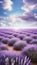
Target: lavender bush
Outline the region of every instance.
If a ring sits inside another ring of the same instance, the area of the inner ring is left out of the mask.
[[[18,38],[14,38],[16,37],[12,38],[11,38],[8,43],[9,46],[13,46],[15,43],[16,42],[20,39]]]
[[[16,42],[13,46],[14,49],[17,50],[21,50],[27,45],[26,41],[22,41],[20,40]]]
[[[4,44],[1,44],[0,47],[0,51],[3,50],[8,50],[8,46]]]
[[[25,55],[26,55],[31,58],[32,63],[33,62],[37,62],[37,45],[35,45],[31,44],[33,45],[28,45],[22,50],[22,54]]]
[[[29,45],[32,40],[32,38],[27,36],[22,40],[26,40],[26,41]]]
[[[37,44],[37,39],[34,39],[29,43],[33,44]]]
[[[2,41],[4,44],[8,44],[9,38],[3,38]]]
[[[22,40],[23,40],[24,36],[25,38],[24,34],[19,34],[18,37],[19,38]]]

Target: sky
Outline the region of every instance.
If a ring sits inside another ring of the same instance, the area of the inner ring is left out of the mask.
[[[37,0],[0,0],[0,28],[14,28],[16,29],[21,28],[37,28]]]

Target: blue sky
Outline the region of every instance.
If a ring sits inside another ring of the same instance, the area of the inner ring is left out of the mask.
[[[31,27],[35,28],[36,27],[37,29],[37,0],[33,1],[35,0],[0,0],[0,27],[7,27],[11,28],[9,27],[13,28],[11,27],[15,28],[33,28]],[[20,24],[20,27],[19,26]]]
[[[8,16],[8,15],[16,13],[17,14],[22,14],[23,12],[23,10],[21,10],[21,6],[23,6],[23,1],[21,0],[11,0],[13,3],[14,4],[10,6],[13,8],[11,11],[5,9],[5,10],[2,8],[2,4],[0,2],[0,16]],[[8,14],[4,14],[4,12],[5,12]],[[2,0],[0,1],[5,1],[3,0]]]

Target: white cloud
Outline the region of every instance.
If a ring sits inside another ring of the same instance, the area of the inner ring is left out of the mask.
[[[16,29],[23,28],[32,28],[37,27],[36,23],[37,25],[37,22],[28,22],[21,19],[17,16],[15,15],[10,15],[9,17],[5,18],[5,17],[0,19],[1,20],[0,27],[5,28],[12,28]]]
[[[26,12],[31,12],[33,10],[37,9],[37,0],[33,1],[35,0],[31,1],[33,0],[23,0],[24,5],[20,8]]]
[[[9,21],[14,22],[16,21],[16,16],[15,15],[11,15],[7,18],[9,18]]]
[[[3,0],[3,9],[11,11],[13,8],[12,9],[13,2],[10,0]]]
[[[6,24],[2,23],[1,24],[0,23],[1,27],[6,27]]]
[[[26,4],[20,8],[26,12],[29,12],[33,10],[34,8],[35,10],[36,5],[31,5]]]

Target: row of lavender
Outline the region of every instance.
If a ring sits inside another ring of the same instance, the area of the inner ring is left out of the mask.
[[[14,31],[14,30],[8,30],[8,29],[0,29],[0,65],[12,65],[13,64],[13,65],[30,65],[31,63],[30,63],[30,58],[32,62],[37,62],[37,29],[34,30],[34,29],[30,29],[30,30],[28,30],[26,29],[26,30],[18,30],[18,31]],[[13,46],[13,49],[17,51],[18,50],[18,51],[22,51],[19,55],[18,53],[14,53],[14,52],[13,53],[11,51],[9,51],[8,46]],[[11,57],[12,59],[15,58],[16,59],[16,57],[19,57],[20,56],[20,59],[18,58],[16,63],[16,60],[15,61],[11,60]],[[4,59],[4,60],[1,61],[1,59]],[[6,62],[9,61],[10,63]],[[22,57],[22,60],[21,60],[21,57]],[[5,61],[5,58],[6,58],[6,61]],[[4,63],[4,64],[1,64],[1,63]],[[12,63],[11,61],[13,61]],[[25,57],[23,58],[23,57]],[[8,59],[8,58],[10,58]],[[18,60],[20,60],[18,61]],[[19,61],[21,61],[19,62]],[[21,62],[22,62],[22,63]],[[21,64],[20,63],[21,63]]]

